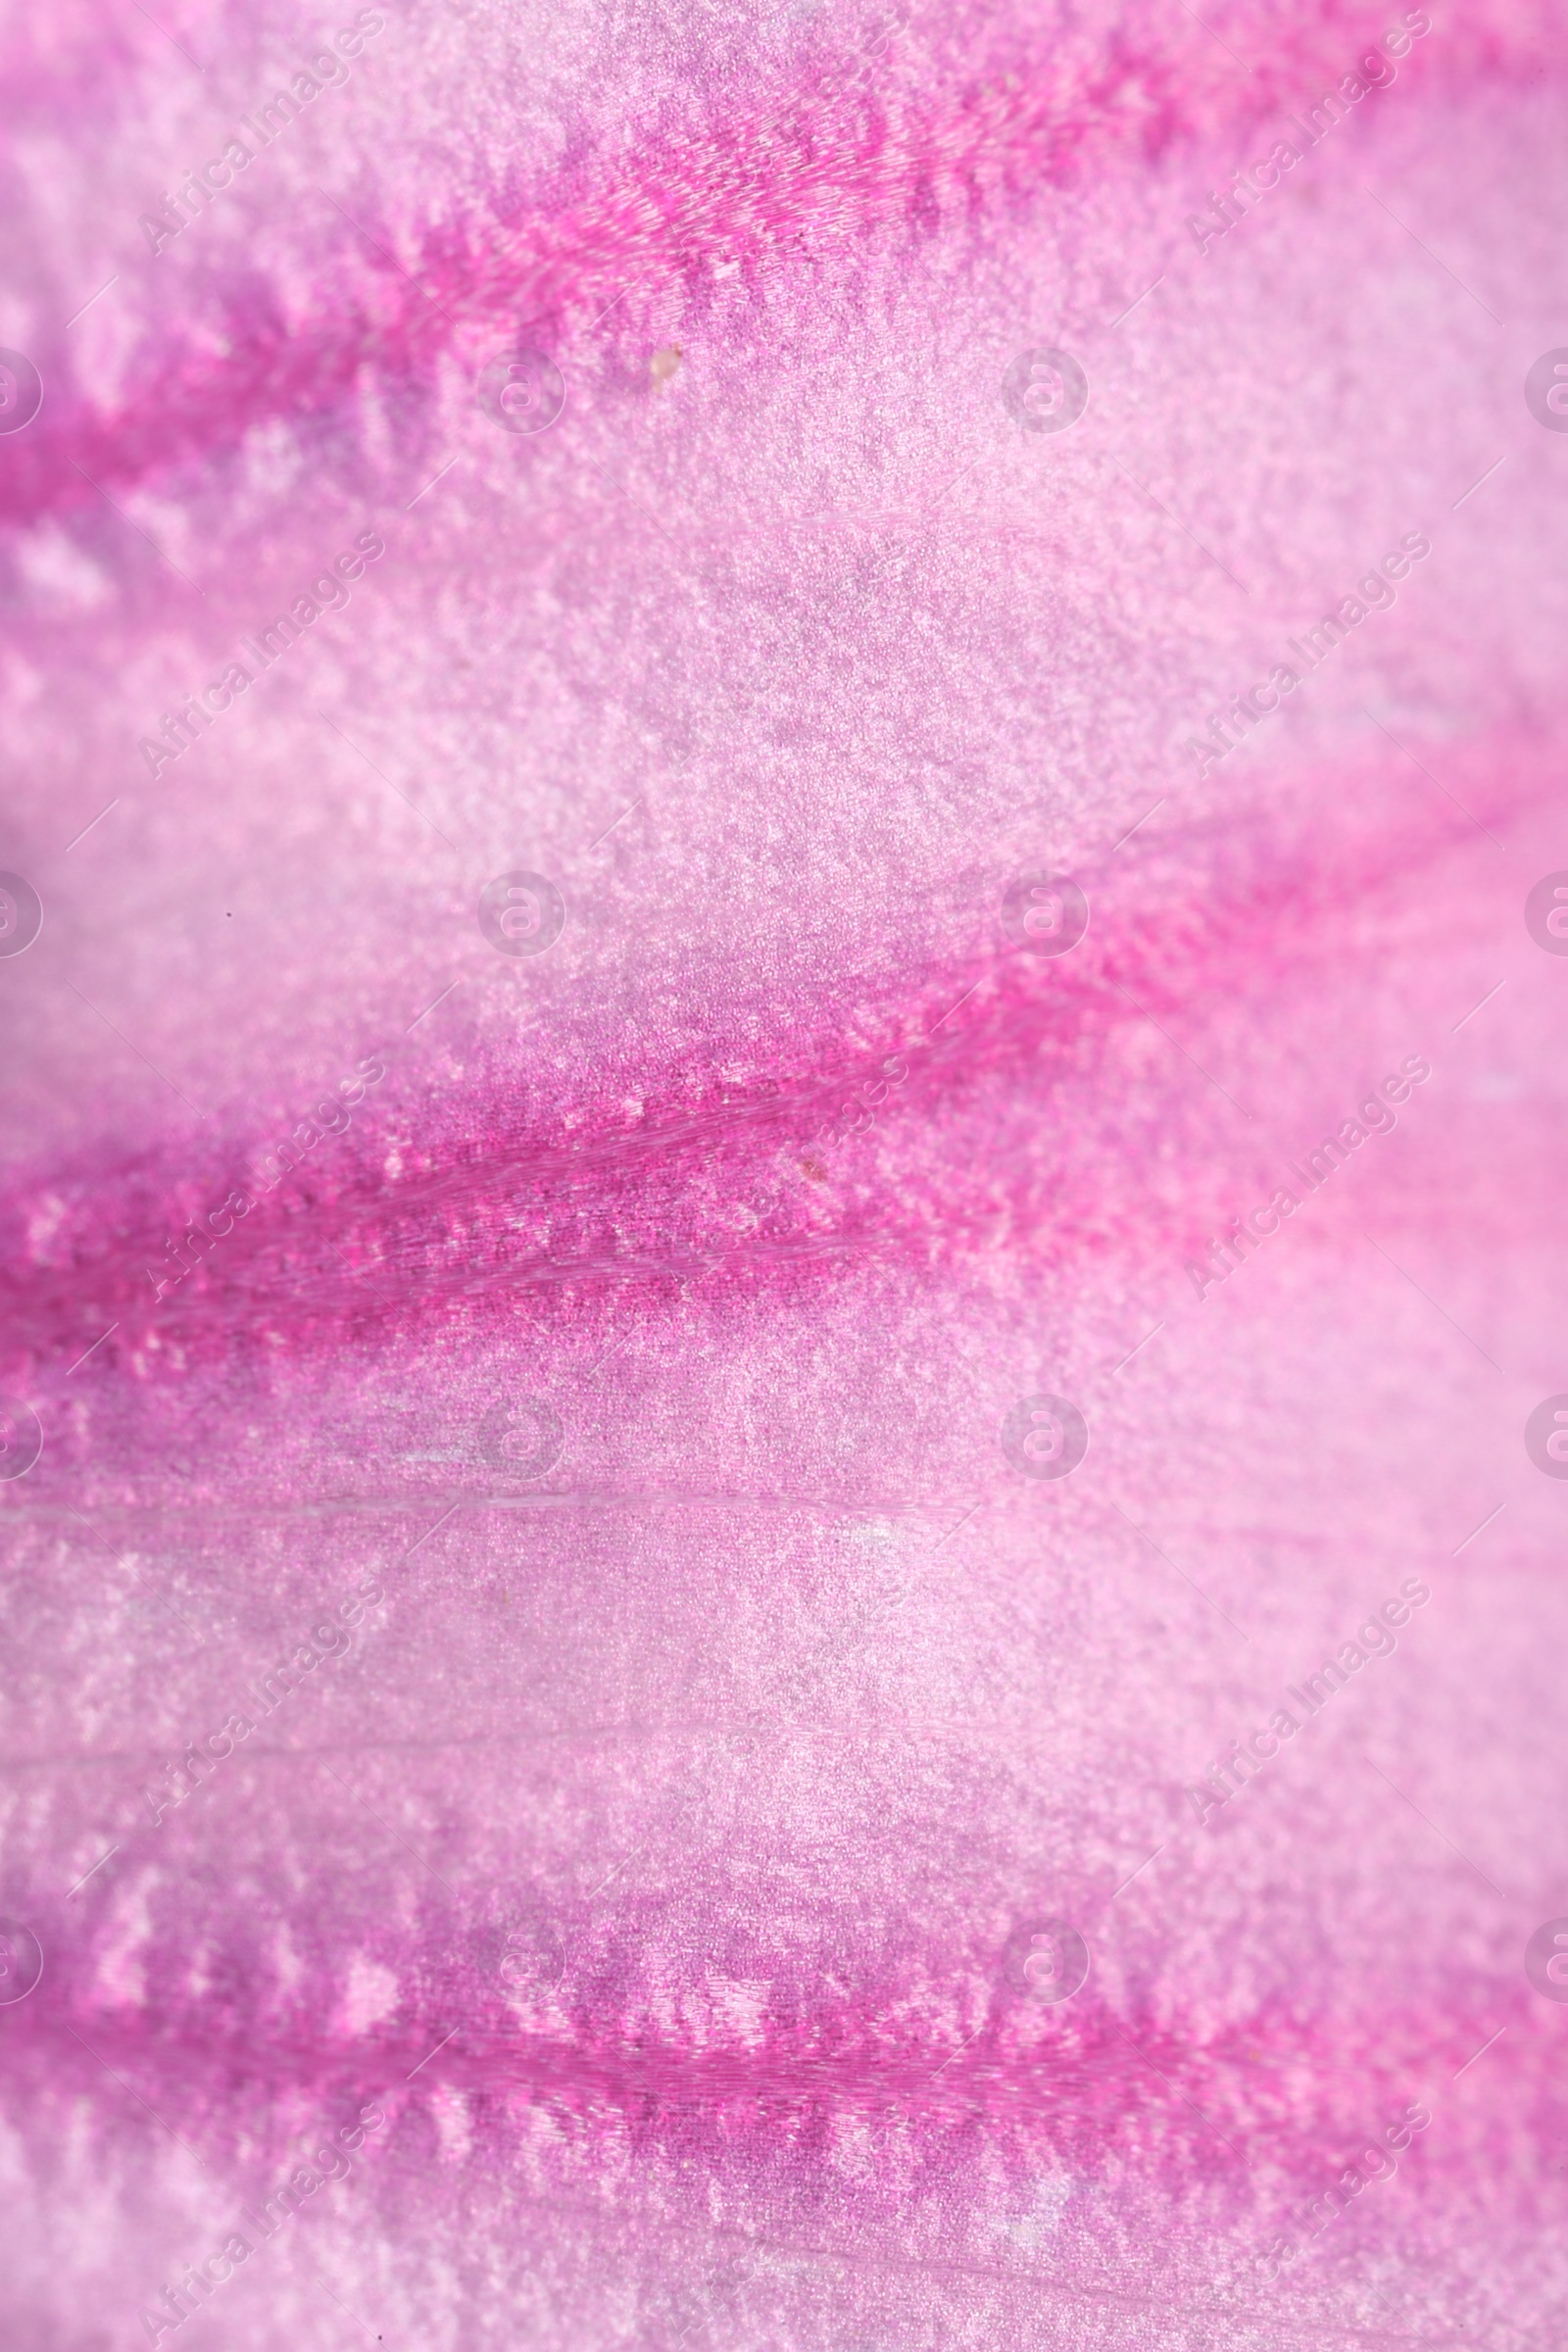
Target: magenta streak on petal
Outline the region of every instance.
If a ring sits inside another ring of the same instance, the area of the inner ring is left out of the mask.
[[[372,377],[416,384],[541,317],[565,336],[621,306],[625,474],[647,506],[580,533],[491,451],[222,733],[48,876],[52,960],[0,971],[28,1075],[205,1054],[211,1121],[186,1125],[159,1069],[96,1127],[90,1101],[0,1194],[0,1390],[35,1398],[45,1450],[0,1494],[18,1682],[5,1733],[1,1916],[30,1921],[47,1975],[0,2023],[14,2280],[0,2295],[22,2352],[100,2352],[331,2126],[382,2101],[389,2128],[214,2300],[205,2338],[238,2352],[330,2352],[363,2333],[435,2352],[1481,2343],[1532,2352],[1559,2306],[1560,2013],[1523,1981],[1523,1937],[1567,1894],[1552,1826],[1561,1496],[1519,1442],[1523,1412],[1567,1387],[1550,1298],[1561,1275],[1555,966],[1523,932],[1521,895],[1559,847],[1561,699],[1542,683],[1549,476],[1512,346],[1445,344],[1439,463],[1418,476],[1443,545],[1298,709],[1197,791],[1164,768],[1197,676],[1265,675],[1274,637],[1178,538],[1227,512],[1185,436],[1206,398],[1250,487],[1255,585],[1271,553],[1304,614],[1381,546],[1367,450],[1391,406],[1429,366],[1441,274],[1373,218],[1368,262],[1343,171],[1237,239],[1196,368],[1184,321],[1140,313],[1155,361],[1097,360],[1095,425],[1061,460],[1004,435],[992,359],[1045,330],[1074,174],[1126,200],[1114,269],[1096,248],[1069,315],[1106,317],[1136,291],[1192,166],[1230,170],[1256,124],[1348,68],[1386,14],[1363,6],[1280,22],[1162,8],[1017,32],[956,24],[861,109],[816,99],[795,65],[705,91],[700,121],[654,91],[625,146],[596,92],[574,159],[495,227],[481,188],[433,157],[375,175],[374,234],[415,272],[308,248],[265,319],[215,269],[233,349],[186,345],[194,238],[102,406],[63,403],[0,453],[0,494],[40,597],[69,611],[7,647],[30,841],[65,843],[45,710],[66,747],[100,660],[109,747],[73,767],[74,789],[133,758],[135,710],[200,672],[188,641],[52,528],[90,496],[80,475],[162,500],[192,530],[240,447],[260,481],[203,548],[237,599],[327,560],[335,481],[288,470],[312,417]],[[812,609],[791,546],[735,482],[764,471],[826,216],[868,285],[865,380],[827,393],[808,366],[788,382],[821,466],[767,495],[797,522],[863,440],[888,489],[992,464],[978,588],[959,562]],[[1508,108],[1544,103],[1541,14],[1499,6],[1437,24],[1376,105],[1435,104],[1473,187]],[[1429,1056],[1396,1132],[1199,1300],[1183,1266],[1402,1057]],[[472,906],[506,861],[581,853],[574,961],[482,962]],[[1411,1578],[1428,1596],[1209,1823],[1190,1790]],[[301,971],[356,1053],[388,1060],[349,1124],[263,1194],[251,1174],[344,1062],[261,1002]],[[759,350],[740,315],[659,386],[687,271],[790,249],[790,289]],[[999,944],[1002,875],[1073,833],[1094,922],[1057,963]],[[931,381],[986,376],[972,430],[901,440],[890,345],[976,306]],[[1034,1391],[1083,1404],[1091,1450],[1061,1483],[1034,1482],[1003,1450],[1004,1416]],[[341,792],[316,694],[461,841],[407,808]],[[1019,1948],[1058,1914],[1083,1930],[1092,1968],[1054,2008],[1019,1986]],[[741,890],[765,847],[825,918],[792,961]],[[1328,293],[1395,321],[1361,400],[1336,405],[1363,346],[1323,329]],[[748,540],[754,603],[688,596],[692,547]],[[1322,2197],[1417,2101],[1415,2141],[1324,2221]],[[1505,440],[1496,553],[1451,502]],[[228,965],[249,857],[259,896],[300,893]],[[1125,550],[1140,469],[1184,515]],[[1257,423],[1276,366],[1308,416],[1295,440]],[[916,754],[967,769],[928,817]],[[952,929],[899,919],[962,875]],[[1008,573],[998,517],[1051,550]],[[1275,2238],[1292,2244],[1284,2287],[1263,2277]]]
[[[229,357],[149,355],[135,398],[113,414],[71,407],[5,450],[0,474],[0,517],[19,524],[87,507],[99,486],[127,487],[178,466],[233,453],[251,430],[276,418],[307,419],[343,404],[367,369],[422,377],[448,349],[471,359],[502,325],[598,310],[632,279],[674,277],[703,260],[759,258],[831,220],[836,233],[858,235],[910,215],[916,198],[943,213],[1036,198],[1068,169],[1128,154],[1155,158],[1178,140],[1237,138],[1295,100],[1319,76],[1333,76],[1382,21],[1369,4],[1317,23],[1294,22],[1244,77],[1220,45],[1184,24],[1178,52],[1152,45],[1145,56],[1010,55],[993,82],[937,100],[900,91],[869,112],[813,100],[813,83],[779,89],[691,130],[670,153],[651,152],[585,199],[540,191],[516,226],[444,225],[437,236],[409,227],[394,240],[428,256],[397,276],[356,237],[361,285],[335,288],[283,322],[228,321]],[[1532,55],[1531,12],[1502,6],[1433,43],[1441,76],[1460,86],[1481,67],[1503,75]]]
[[[830,1255],[872,1250],[925,1265],[1003,1228],[1047,1265],[1120,1248],[1114,1172],[1100,1159],[1064,1156],[1052,1197],[1001,1195],[978,1164],[948,1170],[940,1199],[890,1217],[862,1183],[838,1200],[824,1194],[805,1138],[850,1100],[871,1095],[897,1164],[924,1119],[986,1086],[1081,1069],[1133,1023],[1187,1023],[1256,988],[1259,971],[1338,956],[1365,899],[1435,853],[1429,818],[1339,840],[1313,873],[1296,850],[1282,872],[1259,842],[1254,874],[1208,902],[1202,923],[1182,932],[1118,923],[1113,901],[1081,950],[1058,964],[993,950],[976,981],[959,966],[929,976],[922,1004],[887,1004],[877,1045],[831,1076],[814,1069],[810,1040],[771,1040],[765,1081],[694,1102],[681,1071],[638,1072],[645,1103],[636,1128],[606,1110],[615,1075],[605,1065],[588,1074],[593,1094],[559,1093],[543,1133],[517,1129],[503,1101],[466,1102],[449,1142],[427,1124],[390,1186],[375,1158],[378,1100],[366,1095],[341,1141],[325,1131],[308,1152],[281,1127],[292,1172],[262,1139],[189,1137],[163,1158],[46,1172],[0,1206],[15,1241],[0,1282],[9,1379],[55,1383],[95,1335],[117,1326],[93,1356],[95,1379],[123,1366],[154,1377],[172,1348],[184,1368],[266,1343],[297,1355],[447,1323],[460,1300],[466,1316],[509,1318],[522,1298],[547,1319],[564,1285],[675,1280],[711,1265],[760,1287]],[[1160,1235],[1144,1223],[1139,1250],[1173,1250],[1203,1214],[1190,1192]],[[23,1239],[42,1188],[61,1202],[44,1259],[31,1258]],[[782,1228],[772,1202],[781,1157],[791,1200]],[[1522,807],[1538,788],[1522,763],[1511,786]],[[892,1059],[906,1073],[890,1086],[882,1065]],[[1500,749],[1489,760],[1497,775],[1510,767]],[[961,1023],[945,1010],[962,993]]]

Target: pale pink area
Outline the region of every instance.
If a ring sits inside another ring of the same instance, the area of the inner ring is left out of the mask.
[[[43,1455],[0,1491],[9,1630],[0,1913],[40,1939],[42,1980],[0,2013],[2,2332],[24,2352],[503,2347],[1551,2345],[1565,2302],[1561,2010],[1526,1981],[1525,1939],[1568,1905],[1561,1837],[1562,1489],[1526,1456],[1525,1417],[1568,1381],[1559,1298],[1564,959],[1526,931],[1525,894],[1568,858],[1561,803],[1564,466],[1520,385],[1568,329],[1561,65],[1544,8],[1441,14],[1284,180],[1202,252],[1188,220],[1404,12],[926,11],[888,36],[828,13],[388,11],[352,67],[155,257],[136,223],[316,40],[262,13],[17,21],[0,60],[14,146],[0,335],[43,369],[46,408],[0,447],[7,869],[38,889],[45,927],[0,973],[7,1097],[0,1201],[0,1389],[37,1411]],[[1222,760],[1193,743],[1401,548],[1396,583]],[[1219,1804],[1192,1794],[1389,1604],[1394,1630]],[[159,731],[330,569],[321,613],[174,758]],[[565,927],[538,959],[497,955],[474,916],[481,888],[515,867],[560,888]],[[539,436],[502,433],[474,397],[486,362],[523,345],[552,355],[566,403]],[[1070,431],[1024,431],[1001,384],[1030,347],[1072,352],[1091,394]],[[1037,1394],[1082,1409],[1089,1451],[1060,1482],[1023,1477],[1002,1434]],[[1059,958],[1020,947],[1006,893],[1030,870],[1073,874],[1091,920]],[[1025,1965],[1061,1921],[1085,1940],[1087,1982],[1053,2004]],[[1210,1245],[1294,1186],[1293,1204],[1219,1276]],[[268,2234],[254,2217],[303,2164],[313,2186]],[[1364,1115],[1338,1170],[1311,1185],[1305,1157]],[[233,2276],[181,2284],[240,2232]]]

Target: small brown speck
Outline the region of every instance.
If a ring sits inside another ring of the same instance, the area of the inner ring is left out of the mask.
[[[650,371],[656,387],[661,387],[671,379],[681,366],[682,354],[679,346],[670,346],[658,351],[650,361]]]
[[[798,1163],[808,1180],[816,1184],[824,1184],[827,1180],[825,1170],[816,1159],[803,1159]]]

